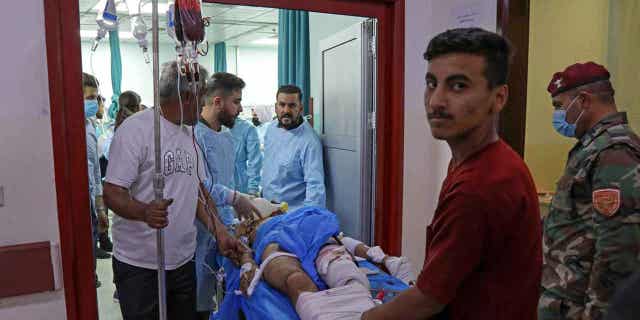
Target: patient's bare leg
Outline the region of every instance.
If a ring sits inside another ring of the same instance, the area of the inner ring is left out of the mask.
[[[301,265],[299,260],[293,257],[286,256],[282,256],[274,259],[266,265],[263,273],[263,277],[267,283],[281,292],[286,294],[289,298],[294,306],[295,306],[299,297],[302,292],[317,292],[318,289],[310,277],[306,274]],[[263,261],[272,254],[276,252],[282,252],[277,244],[271,244],[266,247],[261,257]]]

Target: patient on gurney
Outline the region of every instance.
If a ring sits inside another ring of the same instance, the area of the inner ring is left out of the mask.
[[[370,290],[370,283],[365,273],[375,273],[375,267],[370,263],[371,269],[359,269],[354,259],[362,260],[367,259],[399,279],[384,274],[385,283],[394,284],[398,290],[406,289],[406,284],[416,280],[412,267],[406,258],[386,256],[379,247],[369,248],[360,241],[346,237],[338,237],[339,227],[336,215],[319,207],[307,207],[285,214],[274,213],[262,219],[242,221],[236,228],[236,235],[253,248],[255,254],[246,254],[240,259],[241,267],[239,271],[229,262],[224,265],[227,276],[227,294],[216,317],[220,319],[239,319],[238,314],[239,309],[247,319],[270,317],[276,319],[333,319],[359,319],[363,312],[375,306]],[[244,296],[229,294],[229,290],[242,292]]]

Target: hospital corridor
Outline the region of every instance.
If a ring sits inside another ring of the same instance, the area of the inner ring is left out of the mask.
[[[7,48],[2,54],[0,128],[0,319],[99,320],[380,320],[384,319],[511,320],[640,320],[640,160],[640,92],[630,87],[640,80],[640,19],[640,1],[628,0],[25,0],[9,5],[0,26]]]

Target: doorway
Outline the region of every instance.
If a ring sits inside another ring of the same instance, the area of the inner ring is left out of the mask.
[[[96,319],[97,309],[95,298],[95,280],[91,269],[92,251],[89,221],[86,210],[89,206],[84,186],[74,183],[87,178],[85,171],[73,169],[86,167],[83,112],[80,86],[81,80],[80,26],[78,20],[67,18],[79,16],[79,7],[77,1],[47,0],[45,6],[46,35],[54,152],[54,160],[63,264],[67,319]],[[372,17],[378,20],[379,40],[377,48],[377,84],[380,89],[374,96],[380,107],[376,110],[377,118],[375,139],[377,147],[375,177],[375,242],[391,254],[400,254],[401,240],[402,213],[403,113],[401,108],[403,104],[404,20],[404,1],[372,0],[357,2],[346,0],[297,1],[293,0],[221,0],[206,2],[236,5],[245,5]]]

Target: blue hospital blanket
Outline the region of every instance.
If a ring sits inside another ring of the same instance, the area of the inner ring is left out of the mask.
[[[339,231],[339,225],[336,215],[324,209],[317,207],[305,207],[284,215],[274,217],[261,226],[258,231],[253,246],[255,253],[254,260],[260,265],[262,253],[269,243],[278,243],[282,250],[295,254],[301,261],[302,268],[311,278],[321,291],[328,288],[320,278],[315,267],[315,259],[320,249],[330,237],[336,235]],[[266,282],[261,280],[254,291],[252,296],[248,298],[234,293],[239,287],[239,269],[228,260],[224,258],[223,265],[226,275],[226,292],[225,297],[217,313],[212,315],[211,319],[235,320],[240,319],[239,315],[241,310],[247,320],[260,319],[297,320],[298,316],[288,297],[270,286]],[[383,289],[398,292],[409,288],[399,280],[382,272],[373,264],[363,261],[359,265],[379,272],[368,276],[373,290]]]

